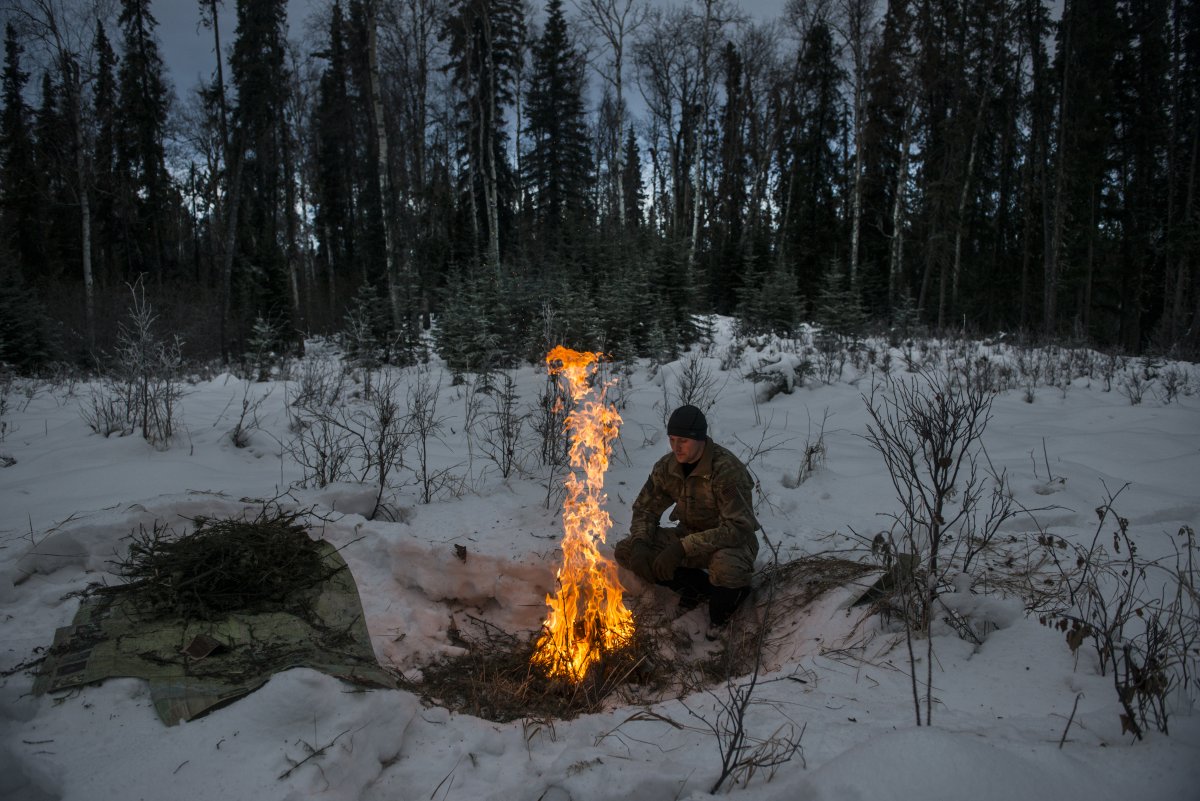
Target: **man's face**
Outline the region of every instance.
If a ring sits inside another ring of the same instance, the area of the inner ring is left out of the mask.
[[[685,437],[669,436],[670,446],[677,461],[682,464],[694,463],[700,459],[704,451],[705,441]]]

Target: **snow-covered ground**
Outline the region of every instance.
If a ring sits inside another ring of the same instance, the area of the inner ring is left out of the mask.
[[[126,538],[141,525],[254,512],[265,498],[318,511],[327,520],[313,531],[341,548],[357,582],[378,660],[414,678],[429,660],[460,651],[447,630],[474,615],[523,636],[539,629],[558,566],[561,494],[536,462],[532,422],[523,431],[525,470],[505,480],[464,425],[470,394],[435,365],[425,378],[437,384],[436,417],[443,421],[427,461],[443,473],[432,502],[424,503],[408,457],[389,501],[397,522],[367,519],[376,499],[372,488],[347,482],[301,489],[302,470],[288,453],[291,389],[282,382],[248,383],[228,375],[187,385],[171,447],[157,450],[138,435],[105,438],[90,431],[79,410],[89,403],[89,386],[11,388],[0,455],[16,461],[0,473],[0,717],[0,797],[14,801],[130,799],[684,799],[705,797],[721,772],[721,739],[711,731],[739,681],[683,696],[620,702],[572,720],[496,723],[429,704],[406,690],[359,691],[314,670],[290,669],[238,702],[172,728],[161,724],[139,679],[114,679],[62,697],[33,697],[31,670],[14,668],[35,659],[79,608],[75,592],[104,577]],[[1122,732],[1117,694],[1087,645],[1072,653],[1060,632],[1023,613],[1020,601],[988,598],[994,628],[978,646],[940,628],[934,639],[933,726],[916,726],[904,639],[875,617],[855,626],[851,588],[828,593],[784,622],[789,649],[760,676],[744,721],[751,745],[788,728],[802,745],[791,761],[726,783],[721,792],[754,799],[1164,799],[1193,798],[1200,784],[1200,718],[1192,714],[1197,687],[1172,699],[1169,737],[1151,729],[1141,742]],[[710,437],[746,458],[758,482],[761,533],[784,561],[846,547],[886,529],[899,506],[881,458],[866,439],[871,373],[848,364],[832,385],[813,378],[769,400],[744,376],[752,365],[796,358],[773,345],[732,358],[724,322],[706,355],[658,367],[640,362],[614,390],[624,422],[605,485],[614,528],[604,553],[629,525],[630,506],[651,466],[667,449],[663,422],[689,369],[708,377]],[[1102,377],[1077,377],[1027,389],[1019,381],[996,398],[983,441],[991,466],[1006,473],[1015,496],[1053,536],[1087,545],[1096,532],[1096,507],[1121,488],[1115,506],[1144,555],[1166,554],[1183,526],[1200,529],[1200,395],[1181,392],[1168,403],[1153,386],[1136,406],[1118,383],[1107,392]],[[533,410],[547,381],[543,367],[512,370],[521,414]],[[245,448],[231,441],[245,398],[264,397]],[[662,594],[621,573],[634,607],[665,601]],[[822,440],[825,454],[812,475],[797,481],[806,446]],[[675,624],[704,651],[701,610]],[[1037,536],[1028,516],[1006,522],[1005,534]],[[1193,389],[1200,389],[1200,370],[1176,364]],[[892,369],[903,377],[904,350],[895,350]],[[401,398],[418,374],[401,371]],[[924,675],[924,643],[919,643],[917,668]],[[483,397],[479,426],[493,406]]]

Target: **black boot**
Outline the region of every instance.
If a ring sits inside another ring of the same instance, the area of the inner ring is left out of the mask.
[[[710,626],[706,635],[708,639],[713,640],[718,639],[722,630],[728,623],[741,603],[749,594],[752,589],[748,586],[732,588],[714,586],[709,598],[709,612]]]
[[[679,596],[677,612],[682,614],[694,609],[710,597],[715,588],[711,584],[705,571],[695,568],[682,567],[677,569],[672,579],[658,583],[676,592]]]

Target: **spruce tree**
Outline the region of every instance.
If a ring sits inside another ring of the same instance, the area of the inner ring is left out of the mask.
[[[60,356],[58,337],[45,307],[35,292],[26,286],[20,274],[0,265],[0,369],[11,365],[19,374],[28,375],[33,374]]]
[[[709,255],[709,286],[713,308],[720,314],[733,313],[744,270],[742,249],[745,217],[748,200],[747,193],[749,164],[745,134],[748,113],[741,55],[732,43],[727,43],[722,58],[725,76],[725,101],[720,120],[720,152]]]
[[[449,6],[440,34],[448,49],[447,71],[457,91],[458,151],[466,229],[463,233],[473,244],[470,262],[483,264],[498,273],[511,221],[515,185],[508,154],[508,137],[504,109],[514,101],[514,81],[520,58],[519,42],[525,21],[518,0],[455,0]]]
[[[1117,269],[1111,269],[1111,260],[1096,266],[1097,280],[1108,287],[1112,295],[1121,299],[1119,316],[1113,322],[1115,339],[1129,351],[1140,351],[1162,312],[1161,278],[1165,270],[1163,221],[1167,218],[1167,203],[1163,187],[1167,185],[1166,156],[1169,139],[1167,111],[1169,56],[1167,41],[1168,0],[1139,0],[1124,4],[1120,9],[1122,39],[1114,75],[1114,148],[1115,174],[1120,176],[1110,196],[1116,201],[1110,216],[1123,232]]]
[[[359,288],[344,317],[340,339],[346,360],[353,365],[369,370],[374,370],[389,360],[388,345],[390,338],[390,317],[386,304],[368,281],[364,283]]]
[[[630,126],[625,141],[624,149],[622,187],[624,195],[625,223],[627,230],[636,231],[643,225],[643,207],[645,203],[645,189],[638,143],[632,126]]]
[[[168,109],[168,96],[164,76],[164,66],[155,37],[157,22],[150,9],[150,0],[122,0],[119,21],[122,34],[122,57],[118,71],[119,100],[117,117],[119,122],[116,139],[117,170],[120,177],[121,211],[131,223],[130,240],[126,245],[131,273],[147,273],[160,281],[168,267],[167,261],[173,251],[165,240],[171,215],[169,179],[165,164],[164,140]]]
[[[29,75],[22,70],[20,61],[23,50],[11,20],[5,27],[5,48],[3,73],[0,77],[0,93],[3,97],[3,110],[0,116],[0,258],[17,267],[26,278],[36,275],[45,256],[39,229],[43,217],[36,170],[31,114],[23,96]]]
[[[1038,278],[1046,236],[1044,221],[1047,207],[1050,174],[1050,138],[1053,110],[1053,85],[1046,42],[1051,26],[1048,12],[1042,0],[1026,0],[1022,4],[1020,19],[1020,36],[1029,60],[1029,84],[1024,99],[1027,136],[1023,147],[1020,194],[1020,267],[1015,281],[1010,277],[1017,295],[1017,311],[1015,323],[1019,331],[1027,331],[1033,328],[1040,307]]]
[[[534,210],[534,234],[546,242],[552,253],[560,247],[565,231],[580,231],[585,220],[592,165],[582,95],[584,80],[584,63],[570,40],[561,0],[549,0],[546,6],[546,22],[544,32],[533,48],[533,74],[528,91],[525,132],[531,142],[530,149],[524,158],[525,182]]]
[[[71,157],[73,136],[68,107],[70,100],[65,94],[63,86],[55,81],[51,70],[42,74],[41,101],[34,118],[35,162],[33,178],[41,203],[43,215],[32,223],[35,234],[42,242],[44,256],[39,263],[31,265],[31,283],[60,280],[68,275],[67,265],[79,252],[79,215],[72,187],[76,176]]]
[[[98,20],[94,42],[96,57],[96,73],[93,92],[93,110],[95,133],[92,160],[96,191],[92,207],[94,220],[93,235],[96,278],[101,287],[129,277],[117,272],[115,246],[120,234],[119,220],[116,211],[116,197],[118,190],[116,165],[117,151],[117,127],[119,115],[115,77],[117,58],[107,37],[103,23]]]
[[[781,251],[796,272],[800,292],[806,294],[816,290],[826,261],[836,255],[837,244],[841,242],[838,191],[841,181],[839,161],[834,151],[842,126],[842,102],[839,88],[844,76],[836,61],[831,33],[826,23],[819,21],[807,33],[794,77],[794,90],[788,101],[782,149],[780,153],[779,200],[782,216],[779,233]]]
[[[907,234],[905,217],[896,213],[906,208],[908,145],[913,125],[912,13],[910,0],[888,0],[879,38],[870,52],[866,81],[866,119],[863,129],[862,223],[860,227],[859,262],[866,303],[874,315],[883,316],[900,295],[900,289],[911,280],[903,263],[895,264],[897,252],[904,253],[903,247]]]
[[[1058,49],[1053,72],[1058,89],[1054,137],[1053,176],[1050,180],[1051,208],[1047,210],[1043,278],[1043,333],[1049,336],[1059,334],[1065,323],[1077,318],[1084,327],[1090,327],[1089,313],[1096,299],[1090,298],[1100,241],[1105,178],[1110,167],[1109,156],[1114,134],[1113,102],[1116,63],[1121,34],[1115,0],[1095,0],[1087,3],[1067,0],[1058,29]],[[1123,299],[1109,294],[1100,301],[1106,306],[1120,304]]]
[[[804,317],[804,302],[799,292],[796,277],[792,270],[780,260],[773,259],[767,272],[760,272],[752,266],[745,275],[743,284],[737,290],[738,301],[735,315],[742,333],[751,335],[770,334],[786,338],[795,336]]]
[[[1163,315],[1158,334],[1164,349],[1176,349],[1184,354],[1200,355],[1200,257],[1194,244],[1200,240],[1200,199],[1196,190],[1200,175],[1197,164],[1200,159],[1200,0],[1187,0],[1173,5],[1171,20],[1171,47],[1173,70],[1169,103],[1172,135],[1167,156],[1169,191],[1166,254],[1167,261],[1163,293]]]
[[[240,153],[234,156],[242,160],[233,296],[234,325],[240,327],[243,339],[256,317],[272,320],[282,332],[292,332],[288,268],[285,253],[287,180],[283,147],[288,92],[291,85],[285,61],[286,0],[238,0],[236,37],[231,60],[231,75],[238,99],[233,115],[235,136],[240,142]]]
[[[867,320],[858,290],[853,281],[843,271],[838,263],[833,262],[823,276],[815,311],[815,321],[826,335],[835,336],[843,340],[853,339],[863,334]]]
[[[319,243],[318,260],[325,270],[330,301],[336,307],[339,284],[347,286],[361,279],[361,274],[351,274],[356,264],[355,207],[356,185],[355,176],[359,171],[359,155],[356,149],[355,110],[351,100],[349,66],[345,32],[346,25],[340,3],[335,3],[331,9],[328,46],[319,55],[328,61],[318,83],[314,120],[315,232]]]

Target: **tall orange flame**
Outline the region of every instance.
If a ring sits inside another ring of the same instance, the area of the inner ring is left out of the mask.
[[[579,682],[604,651],[622,646],[634,633],[633,617],[622,601],[623,589],[618,579],[616,565],[600,554],[596,546],[604,541],[612,520],[602,506],[606,499],[602,488],[613,443],[619,432],[621,417],[606,400],[607,383],[592,387],[588,384],[601,354],[575,351],[558,346],[545,357],[551,374],[563,378],[572,407],[565,420],[572,470],[563,483],[567,491],[563,506],[563,561],[557,573],[558,593],[546,597],[549,613],[531,661],[545,667],[550,674]]]

